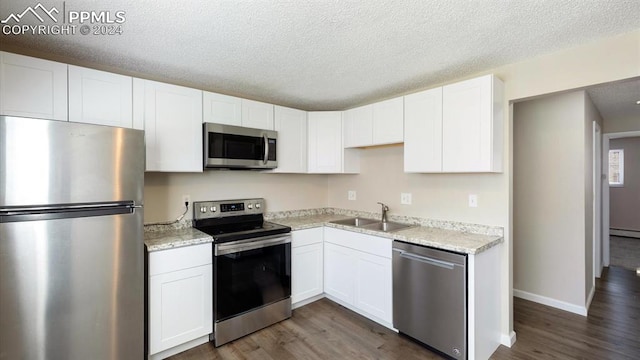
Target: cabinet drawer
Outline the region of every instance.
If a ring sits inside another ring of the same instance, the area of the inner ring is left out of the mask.
[[[386,258],[391,258],[392,250],[392,239],[358,233],[345,230],[330,228],[324,228],[324,241],[330,243],[346,247],[374,255],[380,256]]]
[[[212,263],[212,245],[209,243],[164,250],[149,253],[149,276],[171,272],[184,269],[196,267]]]
[[[313,244],[322,243],[323,239],[323,227],[314,228],[301,230],[291,231],[292,240],[292,248],[296,248]]]

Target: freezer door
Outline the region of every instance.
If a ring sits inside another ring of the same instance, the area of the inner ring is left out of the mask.
[[[142,209],[134,208],[124,214],[86,217],[80,216],[65,217],[49,220],[35,220],[20,222],[0,222],[0,359],[142,359],[144,355],[144,249],[142,238]]]
[[[143,193],[145,147],[143,131],[130,129],[38,119],[0,116],[0,207],[14,206],[103,202],[131,200],[141,205]]]

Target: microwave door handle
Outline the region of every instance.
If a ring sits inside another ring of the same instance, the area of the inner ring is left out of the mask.
[[[267,134],[263,134],[264,144],[265,144],[264,149],[264,153],[263,164],[266,165],[268,161],[269,149],[269,145],[268,138]]]

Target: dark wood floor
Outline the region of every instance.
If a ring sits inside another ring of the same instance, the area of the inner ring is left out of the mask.
[[[640,359],[640,279],[633,271],[612,267],[603,273],[603,277],[596,282],[596,292],[587,318],[521,299],[514,298],[514,324],[518,342],[511,348],[500,346],[491,359]],[[388,359],[440,359],[442,358],[412,341],[389,330],[326,299],[322,300],[294,310],[292,318],[216,349],[209,343],[174,356],[172,360],[232,359]]]

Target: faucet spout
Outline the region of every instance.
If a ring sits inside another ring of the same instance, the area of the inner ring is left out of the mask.
[[[389,207],[385,204],[381,202],[378,202],[378,204],[380,204],[382,208],[382,212],[381,221],[382,223],[386,223],[388,222],[387,217],[387,212],[389,211]]]

